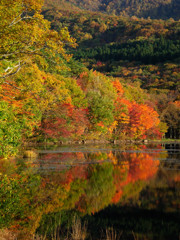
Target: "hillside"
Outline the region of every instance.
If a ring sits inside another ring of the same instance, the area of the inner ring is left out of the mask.
[[[151,17],[149,18],[156,19],[164,19],[173,18],[177,21],[180,17],[180,1],[178,0],[143,0],[145,1],[139,0],[97,0],[93,1],[89,0],[66,0],[68,1],[60,0],[46,0],[45,3],[47,5],[53,5],[57,7],[60,6],[68,4],[72,8],[79,7],[77,8],[98,12],[96,11],[101,12],[113,15],[130,16],[134,16],[146,18]]]
[[[175,129],[179,124],[180,117],[178,107],[175,111],[171,103],[180,99],[179,91],[180,67],[179,61],[180,51],[180,22],[172,19],[164,20],[141,19],[133,16],[133,17],[112,16],[105,14],[83,10],[67,10],[54,7],[43,11],[44,17],[50,21],[52,28],[58,31],[63,27],[67,27],[74,38],[77,39],[78,47],[70,52],[73,53],[74,58],[84,64],[87,68],[96,70],[110,76],[117,77],[126,85],[129,84],[134,87],[139,86],[144,89],[150,94],[151,98],[150,102],[157,110],[162,120],[166,122],[168,126],[173,125]],[[168,136],[172,135],[169,128]],[[179,133],[177,129],[177,138]],[[133,93],[135,98],[136,93]],[[176,119],[173,118],[176,114]]]
[[[14,0],[14,3],[3,1],[0,11],[1,20],[0,59],[0,158],[16,155],[21,144],[26,141],[65,143],[76,141],[100,140],[111,141],[127,139],[132,140],[155,139],[162,138],[168,129],[167,137],[174,138],[179,138],[180,132],[180,99],[179,90],[180,68],[179,60],[180,52],[180,22],[172,19],[166,20],[157,20],[111,16],[106,14],[81,10],[71,3],[63,2],[60,8],[50,5],[42,6],[42,1],[35,2],[27,0],[27,5],[23,6],[24,0]]]

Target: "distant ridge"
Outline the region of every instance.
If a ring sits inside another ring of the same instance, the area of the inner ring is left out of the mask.
[[[120,16],[118,15],[129,16],[134,16],[146,18],[151,17],[149,18],[156,19],[163,19],[174,18],[175,20],[179,20],[180,18],[180,0],[92,0],[56,0],[45,0],[45,6],[50,6],[60,7],[61,5],[61,8],[77,10],[83,9],[92,11],[96,11],[115,15]]]

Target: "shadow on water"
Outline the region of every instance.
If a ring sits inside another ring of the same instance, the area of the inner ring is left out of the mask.
[[[136,237],[141,236],[140,240],[141,239],[178,239],[179,235],[179,221],[180,219],[178,214],[172,213],[164,213],[159,211],[151,210],[145,210],[136,208],[122,207],[113,206],[104,210],[90,218],[86,217],[91,227],[91,231],[93,236],[92,239],[99,239],[95,236],[99,236],[99,232],[93,231],[96,229],[102,229],[104,230],[113,226],[113,228],[119,235],[121,232],[121,239],[134,239],[134,234]]]

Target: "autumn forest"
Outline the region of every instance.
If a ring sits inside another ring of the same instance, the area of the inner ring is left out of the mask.
[[[180,25],[177,12],[174,19],[169,15],[167,5],[163,7],[165,14],[164,20],[160,19],[152,19],[146,16],[151,6],[148,0],[146,7],[138,8],[135,0],[132,11],[122,2],[125,14],[120,14],[118,1],[101,1],[109,3],[106,7],[99,1],[92,2],[87,1],[86,5],[78,6],[77,1],[54,1],[30,0],[0,0],[0,157],[7,157],[15,155],[22,143],[31,142],[46,142],[62,143],[70,141],[83,141],[104,139],[108,141],[123,140],[135,140],[171,138],[179,138],[180,132],[180,98],[179,91],[180,69],[179,61],[180,51]],[[90,4],[95,9],[89,9]]]
[[[179,239],[180,233],[180,161],[180,92],[180,9],[179,0],[27,0],[0,0],[0,240],[137,240],[160,240]]]

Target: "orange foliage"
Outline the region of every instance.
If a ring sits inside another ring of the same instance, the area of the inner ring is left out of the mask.
[[[180,174],[179,174],[175,176],[174,179],[175,182],[180,182]]]
[[[11,85],[9,82],[5,83],[1,85],[0,94],[0,99],[5,101],[18,109],[18,108],[22,108],[23,104],[22,100],[19,99],[21,93],[19,89],[17,87],[15,83],[11,83]]]
[[[115,79],[117,80],[113,81],[113,85],[117,92],[119,96],[122,96],[124,92],[123,88],[120,82],[118,81],[120,80]]]
[[[119,202],[120,198],[121,198],[123,193],[122,189],[118,189],[120,190],[116,190],[116,192],[113,198],[112,199],[112,203],[116,204],[117,203]]]
[[[137,103],[134,101],[132,102],[125,98],[123,88],[119,80],[115,80],[114,82],[113,80],[113,85],[116,90],[118,95],[116,100],[115,101],[114,106],[115,104],[115,121],[117,121],[116,127],[120,129],[120,133],[122,134],[123,133],[130,137],[137,138],[141,137],[142,138],[146,138],[146,134],[149,129],[153,128],[153,131],[155,135],[159,136],[158,126],[160,122],[158,113],[151,107],[146,104],[141,104]]]
[[[128,106],[130,119],[129,126],[130,135],[133,137],[137,138],[143,136],[146,132],[148,130],[151,128],[156,127],[159,125],[160,121],[158,117],[159,116],[157,112],[152,108],[144,104],[138,104],[134,102]]]
[[[117,157],[113,156],[112,151],[109,155],[110,159],[112,160],[115,165],[114,166],[114,183],[116,187],[116,192],[112,200],[112,203],[118,203],[120,199],[123,194],[123,188],[130,183],[133,183],[139,180],[147,180],[153,177],[156,173],[158,169],[159,164],[159,160],[153,160],[153,157],[146,153],[130,153],[126,152],[121,154],[123,155],[125,159],[129,159],[129,161],[124,161],[118,162]]]
[[[96,124],[99,125],[97,126],[104,127],[104,125],[102,121]]]
[[[178,107],[180,108],[180,101],[175,101],[174,104]]]
[[[131,153],[131,160],[128,177],[129,178],[131,179],[131,182],[134,182],[138,180],[146,180],[154,176],[158,169],[159,164],[159,160],[153,160],[152,156],[146,153],[138,153],[140,154],[135,153]]]

